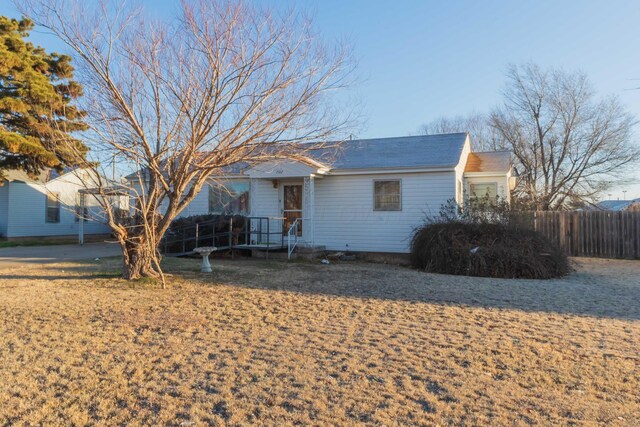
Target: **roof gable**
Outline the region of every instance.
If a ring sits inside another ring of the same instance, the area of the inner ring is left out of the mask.
[[[274,160],[260,163],[250,168],[243,173],[252,178],[261,178],[278,179],[282,178],[306,176],[318,172],[317,168],[312,167],[312,166],[291,160]]]

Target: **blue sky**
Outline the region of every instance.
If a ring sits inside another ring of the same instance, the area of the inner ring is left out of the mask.
[[[507,64],[532,61],[542,65],[585,71],[600,94],[616,94],[629,110],[640,118],[640,90],[628,90],[640,86],[640,3],[636,0],[597,1],[593,0],[483,1],[431,1],[405,0],[401,1],[327,0],[261,0],[279,7],[295,4],[314,15],[317,26],[326,37],[346,38],[354,47],[360,81],[346,96],[358,98],[362,105],[365,124],[359,137],[380,137],[413,134],[421,124],[439,116],[457,115],[488,110],[500,102]],[[170,15],[176,8],[177,0],[143,0],[162,14]],[[628,190],[627,197],[640,197],[640,184],[623,186],[612,191],[613,198],[622,197],[622,190]],[[47,48],[60,48],[55,42],[36,34],[33,40]],[[7,0],[0,2],[0,14],[18,16]]]

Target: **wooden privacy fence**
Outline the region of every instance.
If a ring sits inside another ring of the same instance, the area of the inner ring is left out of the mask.
[[[592,211],[579,211],[559,212],[546,211],[542,212],[533,212],[533,227],[548,238],[557,243],[569,256],[601,257],[606,258],[633,259],[640,258],[640,212]]]

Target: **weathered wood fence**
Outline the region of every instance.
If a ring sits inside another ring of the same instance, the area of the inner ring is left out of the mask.
[[[606,258],[633,259],[640,259],[640,212],[587,211],[553,212],[546,211],[542,212],[532,212],[533,227],[560,246],[569,256],[601,257]]]

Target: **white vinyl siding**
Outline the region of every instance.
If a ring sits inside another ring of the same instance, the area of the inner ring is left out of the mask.
[[[77,236],[79,224],[76,220],[76,211],[75,207],[77,191],[83,188],[78,177],[73,174],[68,174],[45,184],[37,183],[12,182],[4,185],[9,185],[8,198],[8,214],[6,236],[11,237],[66,236]],[[87,195],[87,201],[90,220],[84,223],[84,231],[86,235],[110,233],[110,229],[106,224],[102,223],[104,216],[95,199]],[[60,202],[60,221],[56,223],[46,222],[46,198],[47,192],[59,193]]]
[[[9,191],[10,183],[5,181],[4,185],[0,185],[0,237],[6,236],[7,229],[8,215],[8,207]]]
[[[444,203],[455,197],[455,171],[449,172],[413,173],[393,175],[369,175],[329,176],[315,180],[315,245],[325,245],[328,250],[345,250],[347,245],[352,251],[386,252],[404,253],[409,252],[410,241],[414,228],[422,223],[427,215],[436,215]],[[402,180],[402,211],[372,211],[374,193],[372,187],[372,180]]]
[[[283,183],[279,181],[274,189],[274,182],[270,179],[251,179],[251,193],[250,197],[251,211],[251,216],[258,217],[280,218],[283,216],[282,207],[282,187]],[[273,233],[270,239],[276,239],[276,233],[282,232],[281,221],[271,221],[271,225],[274,229],[269,231]],[[251,226],[255,228],[258,224],[255,220]]]

